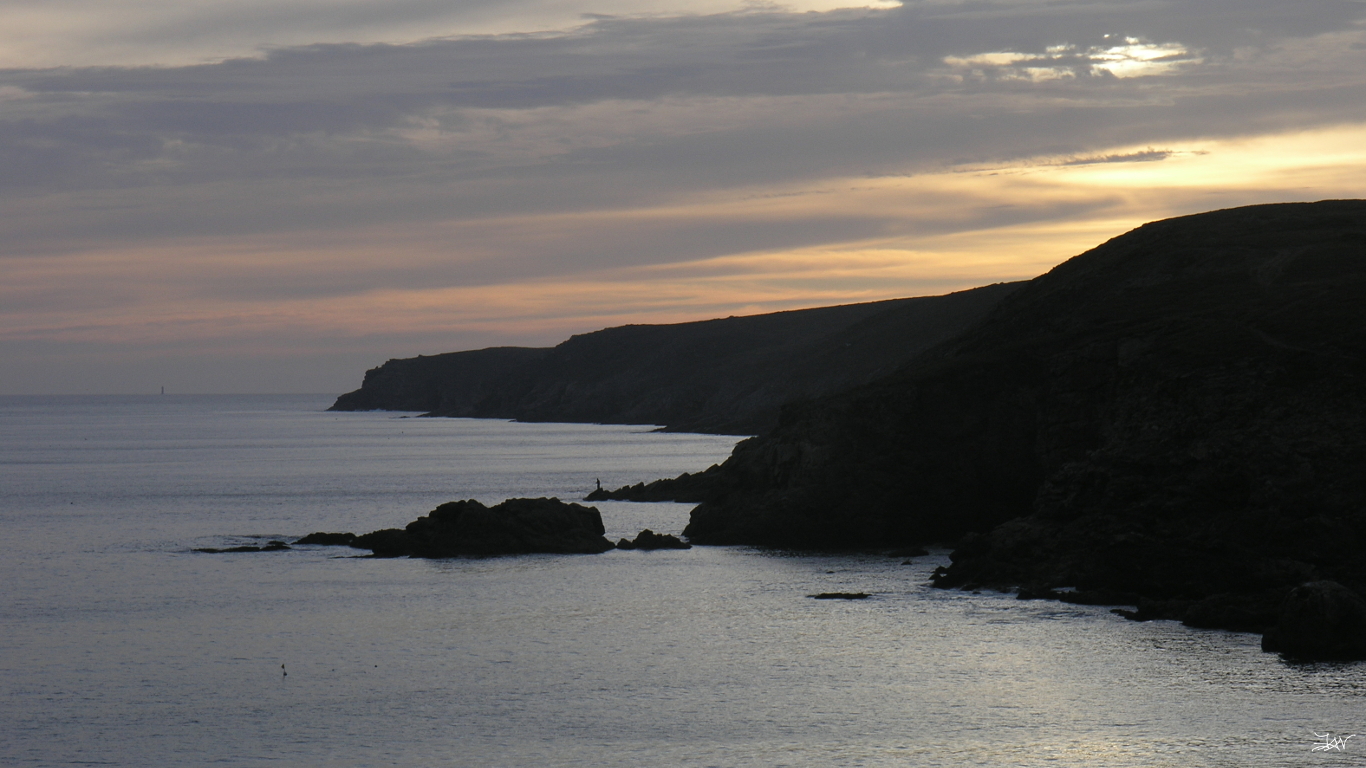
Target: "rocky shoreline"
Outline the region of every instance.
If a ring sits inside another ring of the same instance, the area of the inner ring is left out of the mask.
[[[892,305],[895,323],[879,310],[826,337],[813,330],[832,315],[793,313],[657,330],[615,329],[574,339],[555,350],[598,349],[548,378],[558,410],[525,411],[571,421],[614,421],[642,403],[669,403],[670,425],[709,431],[719,424],[765,425],[760,435],[740,442],[724,464],[680,477],[593,492],[587,499],[697,502],[684,533],[691,544],[740,544],[812,550],[881,550],[939,544],[953,547],[952,564],[934,575],[936,586],[1017,589],[1020,596],[1113,606],[1134,620],[1175,619],[1194,626],[1263,633],[1265,647],[1296,659],[1366,657],[1366,360],[1366,200],[1250,206],[1154,222],[1103,244],[1026,283],[957,294],[954,313],[946,302]],[[828,375],[816,389],[785,390],[742,418],[716,404],[749,396],[725,383],[756,348],[766,363],[745,373],[745,392],[765,391],[765,383],[859,359],[859,382]],[[377,553],[432,553],[451,512],[434,513],[403,530],[367,534]],[[921,322],[933,327],[913,332],[890,370],[840,352],[860,338],[864,351],[897,347],[896,334]],[[677,372],[679,364],[698,370],[687,381],[705,384],[701,400],[638,373]],[[395,365],[366,374],[392,391],[425,392]],[[612,547],[585,522],[583,548]],[[625,338],[647,345],[649,354],[622,358]],[[774,340],[800,326],[807,343],[785,346]],[[340,407],[370,406],[363,390]],[[528,355],[482,350],[505,363]],[[705,401],[706,419],[681,416]],[[870,308],[838,308],[846,320]],[[732,330],[749,341],[726,347]],[[592,408],[615,401],[603,419]]]
[[[1020,595],[1119,606],[1132,619],[1176,619],[1193,626],[1263,633],[1267,649],[1303,658],[1366,658],[1366,557],[1366,283],[1366,202],[1350,200],[1237,208],[1149,224],[1068,261],[1003,299],[981,323],[874,383],[786,407],[773,431],[739,444],[728,461],[703,473],[604,492],[604,498],[698,500],[685,533],[694,544],[748,544],[811,549],[861,549],[941,543],[954,547],[952,565],[935,576],[937,586],[1020,589]]]

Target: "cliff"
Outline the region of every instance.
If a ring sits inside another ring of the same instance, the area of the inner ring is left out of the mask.
[[[1052,596],[1054,587],[1076,588],[1070,600],[1138,604],[1137,618],[1178,618],[1204,626],[1266,630],[1280,599],[1296,584],[1320,578],[1366,589],[1366,471],[1366,200],[1237,208],[1148,224],[1067,262],[1003,299],[982,323],[875,382],[787,408],[771,434],[743,441],[700,491],[693,475],[689,495],[704,499],[685,532],[694,543],[741,543],[810,548],[896,546],[938,541],[958,543],[951,568],[937,577],[941,585],[1027,585],[1030,593]]]
[[[339,397],[331,410],[420,410],[430,415],[569,422],[661,424],[672,430],[750,435],[773,427],[782,404],[845,390],[887,374],[925,350],[970,328],[1020,284],[1000,284],[941,296],[906,299],[668,325],[628,325],[576,336],[553,348],[493,348],[390,361],[366,373],[361,389]]]

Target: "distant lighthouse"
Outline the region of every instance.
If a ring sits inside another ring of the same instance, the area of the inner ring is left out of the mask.
[[[160,387],[160,394],[164,396],[165,392],[165,390],[164,385]]]

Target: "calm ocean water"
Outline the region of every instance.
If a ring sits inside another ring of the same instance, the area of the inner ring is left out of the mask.
[[[359,532],[404,524],[444,501],[473,497],[490,504],[512,496],[580,498],[599,477],[606,487],[701,469],[726,457],[733,438],[651,433],[645,427],[527,424],[323,412],[331,397],[0,398],[0,585],[0,764],[7,766],[1329,766],[1366,764],[1366,665],[1288,665],[1261,651],[1254,636],[1123,621],[1106,610],[926,588],[928,574],[947,557],[816,556],[738,548],[426,561],[355,558],[351,550],[318,547],[278,553],[210,555],[190,551],[335,529]],[[600,503],[609,537],[683,529],[689,505]],[[805,595],[829,591],[869,591],[865,602],[815,601]],[[1313,751],[1315,734],[1359,735],[1339,750]]]

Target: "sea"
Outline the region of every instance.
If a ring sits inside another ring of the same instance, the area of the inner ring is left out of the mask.
[[[301,546],[278,552],[211,554],[194,550],[292,540],[313,531],[367,531],[404,525],[445,501],[473,498],[489,505],[515,496],[578,500],[590,491],[703,469],[726,458],[737,437],[657,432],[652,426],[572,425],[327,412],[332,396],[0,397],[0,766],[630,767],[817,766],[1333,766],[1366,764],[1366,664],[1291,664],[1260,650],[1258,636],[1125,620],[1105,608],[1019,600],[1007,593],[936,590],[927,581],[948,551],[908,559],[875,552],[828,555],[745,547],[444,559],[375,559],[345,547]],[[596,503],[612,540],[649,529],[678,535],[687,523],[690,504]],[[816,600],[824,592],[868,592],[864,601]]]

